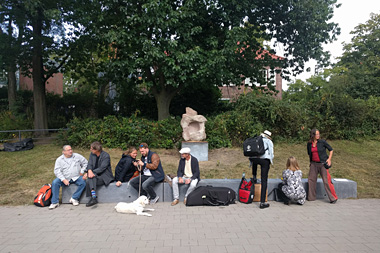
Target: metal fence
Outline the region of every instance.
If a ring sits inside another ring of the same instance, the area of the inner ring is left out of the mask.
[[[52,133],[60,131],[64,131],[68,130],[67,128],[65,129],[61,128],[63,129],[35,129],[17,130],[10,130],[0,131],[0,133],[17,133],[18,135],[18,139],[20,142],[23,138],[27,138],[25,136],[23,137],[22,133],[31,132],[33,133],[38,132],[45,132]],[[58,137],[54,136],[52,137],[50,136],[38,136],[36,137],[31,137],[35,140],[41,140],[54,139]],[[16,139],[17,138],[13,138],[11,139],[4,139],[0,140],[0,142],[12,141]],[[28,135],[27,137],[29,137]]]

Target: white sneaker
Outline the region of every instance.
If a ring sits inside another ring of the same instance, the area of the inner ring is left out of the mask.
[[[71,202],[74,206],[78,206],[79,205],[79,201],[75,199],[71,198],[70,200],[70,204]]]
[[[55,204],[52,203],[49,207],[50,210],[57,208],[59,205],[59,203],[53,203]]]
[[[158,201],[159,197],[158,194],[155,198],[150,200],[150,203],[151,205],[156,203]]]

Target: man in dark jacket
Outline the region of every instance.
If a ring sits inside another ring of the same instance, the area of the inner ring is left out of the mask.
[[[173,191],[173,202],[170,204],[173,206],[179,203],[179,193],[178,184],[183,184],[190,185],[185,195],[184,204],[186,204],[187,196],[195,189],[197,185],[200,180],[200,173],[198,159],[193,156],[189,153],[191,152],[190,148],[185,147],[180,150],[181,157],[178,168],[177,173],[177,177],[174,178],[172,183]]]
[[[133,164],[136,166],[141,166],[142,173],[140,176],[136,177],[129,181],[130,185],[138,191],[139,187],[140,178],[141,176],[141,182],[142,192],[141,190],[142,195],[149,196],[150,200],[150,204],[154,204],[158,201],[159,197],[155,192],[153,188],[156,183],[163,181],[165,177],[163,169],[161,164],[160,157],[154,152],[150,151],[147,143],[141,143],[139,146],[139,150],[142,155],[141,160]]]
[[[97,186],[104,185],[108,186],[114,179],[111,167],[110,158],[109,154],[102,150],[102,145],[98,142],[93,142],[90,149],[91,151],[87,168],[86,193],[86,197],[91,197],[90,201],[86,205],[87,207],[92,206],[98,203],[97,198],[96,190]]]

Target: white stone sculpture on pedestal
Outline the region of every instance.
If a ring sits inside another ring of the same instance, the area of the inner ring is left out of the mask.
[[[183,128],[183,132],[182,136],[185,141],[201,141],[205,139],[206,139],[205,123],[207,120],[204,116],[200,115],[198,115],[197,111],[194,110],[189,107],[186,107],[186,113],[182,115],[181,126]]]

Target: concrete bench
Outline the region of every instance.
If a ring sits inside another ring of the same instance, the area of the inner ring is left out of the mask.
[[[99,202],[107,203],[130,202],[134,201],[138,196],[138,192],[127,183],[123,183],[119,188],[113,182],[108,186],[99,186],[97,192]],[[357,183],[354,181],[346,179],[332,179],[338,198],[342,199],[349,198],[357,198]],[[204,186],[209,185],[217,187],[222,186],[232,188],[237,194],[241,179],[202,179],[197,186]],[[159,201],[172,202],[172,187],[167,183],[158,183],[154,188],[159,197]],[[67,187],[62,187],[62,203],[68,203],[72,195],[75,191],[77,187],[74,183]],[[327,195],[324,188],[322,180],[320,177],[317,181],[317,199],[327,199]],[[268,179],[268,193],[278,186],[282,179]],[[183,201],[188,186],[183,185],[179,185],[180,197],[180,201]],[[87,203],[89,199],[85,195],[85,190],[80,199],[80,203]],[[308,187],[307,179],[302,179],[302,182],[306,191],[307,191]],[[273,200],[273,194],[268,196],[268,200]]]

